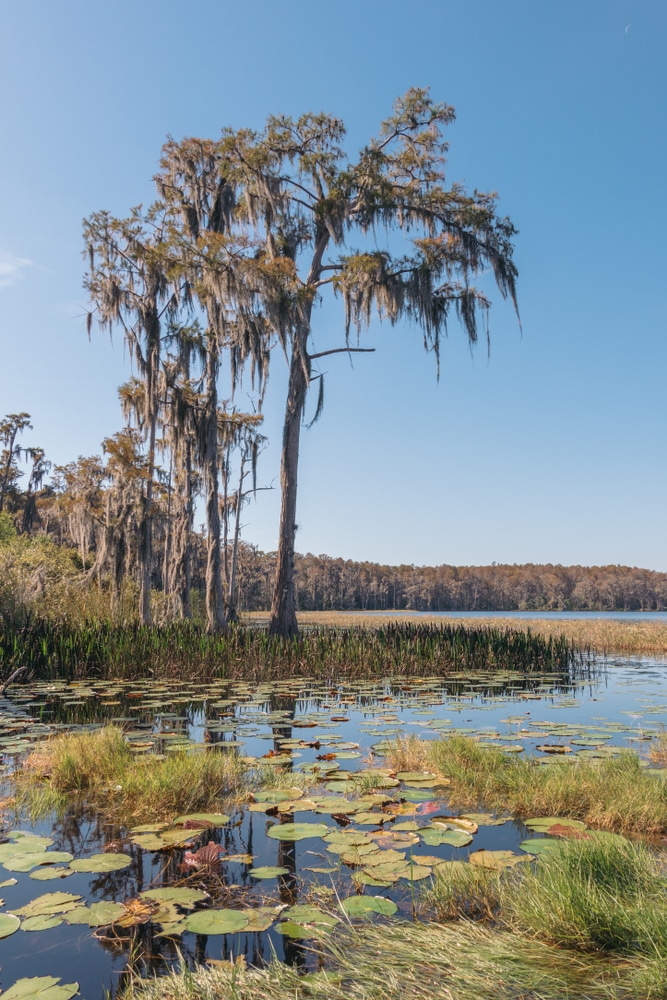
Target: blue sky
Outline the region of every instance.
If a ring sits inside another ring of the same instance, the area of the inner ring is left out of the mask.
[[[130,373],[121,338],[85,334],[81,219],[102,207],[120,215],[154,196],[151,181],[166,134],[215,137],[223,125],[260,127],[267,114],[325,110],[345,119],[351,152],[367,141],[398,95],[411,86],[424,86],[456,108],[457,121],[450,129],[449,179],[499,193],[500,207],[518,227],[517,254],[522,332],[510,307],[493,294],[490,359],[482,347],[472,355],[455,324],[444,347],[440,382],[417,329],[374,325],[363,340],[376,354],[327,358],[326,406],[320,422],[302,436],[298,550],[381,562],[481,564],[493,562],[620,563],[667,570],[665,430],[667,351],[665,299],[667,6],[657,0],[456,0],[339,0],[334,4],[300,0],[194,0],[188,5],[167,0],[0,0],[0,131],[3,149],[0,192],[0,413],[29,410],[35,430],[24,441],[43,446],[55,463],[100,451],[100,441],[123,424],[114,390]],[[268,447],[261,460],[259,481],[277,485],[286,366],[275,357],[266,404]],[[245,511],[245,537],[267,551],[277,545],[278,489],[262,493]],[[318,314],[318,338],[331,347],[344,335],[340,302]]]

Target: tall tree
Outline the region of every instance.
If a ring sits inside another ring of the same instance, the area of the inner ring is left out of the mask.
[[[136,209],[129,219],[116,219],[106,212],[94,213],[84,223],[84,239],[90,265],[83,284],[90,294],[91,308],[88,319],[89,333],[94,315],[102,327],[112,331],[117,325],[121,328],[141,381],[141,402],[125,400],[139,418],[142,431],[147,441],[147,465],[138,530],[139,534],[138,557],[140,584],[140,621],[145,624],[151,623],[150,592],[152,556],[153,493],[156,438],[159,409],[159,379],[163,320],[174,315],[179,305],[179,288],[170,283],[165,272],[162,249],[163,238],[159,213],[153,212],[144,219]]]
[[[4,447],[0,456],[0,513],[3,511],[7,495],[15,484],[22,474],[18,466],[21,451],[21,447],[16,443],[18,435],[26,429],[32,429],[29,412],[22,412],[17,414],[7,414],[0,422],[0,443]]]
[[[225,129],[219,143],[190,139],[165,146],[161,190],[180,214],[181,225],[196,242],[200,257],[225,255],[229,263],[224,283],[218,277],[207,285],[226,319],[262,315],[288,354],[289,379],[282,439],[281,474],[282,497],[275,583],[269,631],[282,636],[297,636],[294,567],[294,549],[300,432],[308,390],[317,376],[320,385],[316,417],[323,404],[323,381],[312,364],[327,354],[364,350],[351,344],[350,333],[367,327],[373,315],[394,323],[406,317],[421,329],[425,348],[438,355],[451,313],[455,313],[471,345],[477,343],[480,314],[487,314],[490,302],[472,280],[489,268],[502,295],[516,303],[516,269],[512,259],[514,227],[497,213],[495,196],[446,183],[444,128],[455,119],[452,107],[432,101],[427,90],[411,89],[395,103],[393,112],[370,142],[350,162],[342,148],[345,131],[342,121],[324,114],[307,114],[296,120],[287,116],[271,117],[262,131]],[[326,350],[314,350],[313,311],[327,287],[342,298],[345,309],[344,343]],[[219,239],[201,239],[203,215]],[[186,197],[183,193],[184,162],[190,171]],[[352,240],[361,240],[365,248],[354,250]]]

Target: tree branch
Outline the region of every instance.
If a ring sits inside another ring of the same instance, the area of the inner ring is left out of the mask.
[[[0,687],[0,698],[4,697],[6,690],[18,677],[29,669],[28,666],[24,665],[16,669]]]
[[[338,353],[374,353],[376,349],[374,348],[363,348],[343,347],[307,355],[311,361],[312,360]]]

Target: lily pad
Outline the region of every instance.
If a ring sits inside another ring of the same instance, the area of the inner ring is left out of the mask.
[[[174,825],[182,825],[189,821],[206,823],[214,827],[222,827],[226,825],[230,822],[230,817],[224,814],[214,813],[206,813],[202,812],[183,815],[178,817],[173,821]]]
[[[77,872],[98,873],[102,873],[120,870],[129,866],[132,862],[132,858],[126,854],[118,853],[101,853],[86,858],[73,860],[70,865],[71,869]]]
[[[275,824],[269,829],[267,834],[270,838],[285,841],[297,841],[312,838],[320,838],[325,836],[329,832],[329,828],[325,824],[317,823],[289,823]]]
[[[79,983],[73,983],[58,985],[60,981],[57,977],[41,976],[20,979],[2,994],[4,1000],[68,1000],[78,993]]]
[[[54,866],[49,866],[40,867],[32,871],[29,876],[33,880],[45,881],[54,880],[67,877],[76,873],[70,867]]]
[[[5,938],[13,934],[20,927],[20,921],[18,917],[10,913],[0,913],[0,939]]]
[[[243,931],[249,923],[248,915],[244,911],[229,909],[221,909],[219,910],[203,910],[190,914],[185,921],[185,928],[192,933],[210,935],[221,935]]]
[[[63,915],[51,915],[43,914],[25,918],[21,924],[21,930],[28,932],[40,931],[52,928],[58,926],[63,923]]]
[[[281,875],[289,874],[289,869],[284,867],[276,866],[261,866],[259,867],[250,869],[248,874],[257,879],[270,879],[275,878]]]
[[[36,853],[25,853],[14,856],[3,863],[3,867],[9,871],[26,873],[39,866],[71,862],[73,859],[73,855],[67,852],[40,852]]]
[[[351,917],[363,917],[368,915],[373,912],[385,915],[392,915],[396,913],[398,909],[397,905],[391,900],[384,897],[378,896],[356,895],[342,900],[341,905],[345,912]]]
[[[124,915],[126,911],[122,904],[109,901],[100,901],[87,906],[77,907],[64,915],[65,921],[69,924],[80,924],[92,927],[105,926],[112,924],[119,918]]]
[[[82,896],[63,892],[51,892],[38,897],[20,908],[16,908],[14,912],[23,917],[28,917],[47,914],[52,915],[68,912],[81,904]]]
[[[550,827],[555,825],[570,826],[581,830],[585,830],[585,824],[580,821],[568,818],[548,817],[538,817],[524,820],[525,825],[530,829],[537,832],[547,832]]]
[[[505,868],[514,866],[515,864],[529,860],[525,855],[518,855],[511,851],[507,850],[500,850],[494,851],[484,850],[480,850],[470,854],[468,859],[471,864],[487,869],[499,871]]]
[[[146,890],[140,894],[141,897],[162,902],[171,902],[180,906],[185,909],[193,909],[197,903],[209,899],[208,894],[201,890],[182,887],[167,887],[161,888]]]
[[[421,829],[419,832],[421,839],[426,846],[433,847],[447,845],[459,848],[466,846],[471,843],[473,839],[472,835],[462,830],[452,830],[441,827],[427,827]]]

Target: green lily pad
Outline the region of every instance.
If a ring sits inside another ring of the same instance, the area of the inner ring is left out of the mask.
[[[284,867],[276,866],[261,866],[259,867],[250,869],[248,874],[257,879],[270,879],[275,878],[281,875],[289,874],[289,869]]]
[[[229,909],[222,909],[218,910],[203,910],[190,914],[185,921],[185,928],[192,933],[210,935],[220,935],[239,932],[244,930],[250,922],[247,915],[244,911]]]
[[[172,822],[176,825],[181,825],[188,821],[206,823],[214,827],[222,827],[226,825],[230,822],[230,817],[224,814],[214,813],[206,813],[202,812],[183,815],[178,817]]]
[[[25,918],[21,923],[21,930],[28,932],[46,930],[58,926],[63,923],[63,915],[53,915],[43,914]]]
[[[63,892],[51,892],[38,897],[20,908],[16,908],[14,912],[23,917],[28,917],[40,915],[51,915],[68,912],[81,904],[82,896]]]
[[[135,827],[130,830],[130,834],[133,836],[143,834],[158,833],[166,828],[169,824],[162,822],[160,823],[155,823],[145,824]]]
[[[29,876],[32,880],[47,881],[67,877],[76,873],[70,867],[54,866],[42,866],[32,871]]]
[[[480,850],[470,854],[468,859],[471,864],[487,869],[498,871],[524,861],[530,860],[524,855],[518,855],[511,851],[507,850],[487,851],[489,850]]]
[[[132,862],[132,858],[126,854],[118,853],[102,853],[85,858],[72,861],[70,866],[75,872],[101,873],[120,870],[129,866]]]
[[[315,928],[315,926],[307,927],[296,922],[287,920],[276,924],[275,931],[283,936],[295,939],[305,939],[314,937],[318,937],[321,931]]]
[[[339,923],[339,919],[331,914],[325,912],[315,906],[306,904],[296,904],[283,911],[282,918],[304,924],[316,924],[329,927],[334,926]]]
[[[241,911],[247,918],[248,922],[245,929],[247,933],[262,932],[268,930],[277,918],[280,908],[266,907],[259,907],[255,908],[247,908]]]
[[[324,836],[329,832],[329,828],[325,824],[317,823],[290,823],[275,824],[268,831],[267,835],[273,839],[288,841],[297,841],[312,838],[320,838]]]
[[[87,906],[78,907],[66,913],[63,919],[69,924],[79,924],[94,927],[110,925],[126,913],[125,907],[121,904],[108,901],[100,901]]]
[[[26,873],[39,866],[63,863],[67,863],[73,860],[73,855],[67,852],[40,852],[36,853],[25,853],[17,855],[3,862],[3,866],[6,870],[16,872]]]
[[[461,830],[452,830],[441,827],[427,827],[419,830],[419,834],[423,842],[426,846],[433,847],[448,845],[459,848],[466,846],[471,843],[473,839],[472,835]]]
[[[0,913],[0,939],[5,938],[13,934],[20,927],[20,919],[12,913]]]
[[[18,880],[14,878],[10,878],[0,882],[0,889],[11,886],[16,885]]]
[[[524,820],[525,825],[530,829],[537,832],[547,832],[550,827],[557,824],[563,826],[570,826],[583,831],[586,828],[583,822],[568,818],[548,817],[539,817]]]
[[[480,826],[496,826],[503,825],[508,821],[509,817],[499,818],[495,818],[491,813],[471,813],[467,814],[463,814],[464,818],[468,819]]]
[[[2,994],[4,1000],[68,1000],[78,993],[79,983],[73,983],[58,985],[60,981],[57,977],[41,976],[20,979]]]
[[[143,850],[150,851],[158,851],[173,845],[162,839],[159,835],[151,833],[144,833],[131,836],[130,841]]]
[[[519,845],[520,849],[528,853],[537,855],[546,854],[558,849],[559,841],[555,839],[545,838],[537,838],[537,837],[522,841]]]
[[[401,771],[396,773],[395,777],[402,781],[412,782],[431,781],[437,778],[437,776],[431,772],[405,771]]]
[[[182,887],[167,887],[147,890],[140,893],[141,897],[167,903],[170,902],[178,905],[185,909],[193,909],[197,903],[209,899],[208,894],[201,890]]]
[[[341,906],[348,915],[352,917],[363,917],[368,915],[373,912],[385,915],[392,915],[397,912],[398,908],[394,902],[384,897],[378,896],[357,895],[349,897],[341,901]]]

